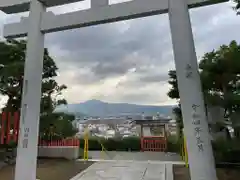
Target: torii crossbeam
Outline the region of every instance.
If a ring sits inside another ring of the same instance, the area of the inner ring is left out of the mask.
[[[83,10],[65,14],[55,15],[50,12],[46,12],[46,8],[80,1],[82,0],[1,0],[0,5],[1,10],[9,14],[30,11],[29,18],[24,18],[19,23],[7,24],[4,28],[4,36],[13,38],[18,37],[28,36],[25,66],[24,85],[23,89],[20,128],[20,133],[18,146],[17,161],[15,175],[15,180],[36,180],[36,165],[39,117],[41,94],[41,87],[43,60],[44,44],[44,34],[47,33],[101,24],[155,15],[165,13],[169,13],[169,17],[177,76],[181,100],[181,104],[184,122],[184,131],[186,135],[190,169],[191,178],[194,180],[217,180],[215,167],[209,134],[199,74],[191,26],[188,9],[189,8],[219,3],[228,0],[134,0],[127,2],[117,4],[109,5],[108,0],[91,0],[91,8],[87,10]]]

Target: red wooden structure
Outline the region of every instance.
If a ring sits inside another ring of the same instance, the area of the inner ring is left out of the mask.
[[[168,119],[162,119],[160,120],[137,120],[134,122],[138,125],[140,125],[141,129],[140,135],[141,137],[141,150],[144,151],[150,151],[165,152],[167,149],[167,145],[166,130],[165,132],[167,121],[168,123]]]
[[[20,117],[18,112],[13,113],[9,112],[10,113],[2,112],[0,120],[0,144],[7,144],[13,141],[17,142],[18,138],[19,122],[19,117]]]
[[[165,152],[167,148],[167,142],[165,138],[158,137],[152,136],[154,137],[141,137],[141,150],[144,151],[152,151]]]
[[[15,142],[15,144],[18,140],[19,126],[20,119],[20,116],[19,112],[10,113],[2,112],[2,113],[0,117],[0,145],[8,144],[11,142]],[[80,143],[79,139],[73,138],[69,139],[57,140],[46,141],[39,139],[38,146],[79,146],[80,144]]]

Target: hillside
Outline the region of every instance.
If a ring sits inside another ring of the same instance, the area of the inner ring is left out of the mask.
[[[145,115],[155,115],[158,113],[167,116],[171,116],[172,114],[172,110],[173,106],[158,106],[144,105],[140,105],[124,103],[110,103],[104,102],[97,100],[90,100],[85,102],[77,104],[69,104],[66,106],[60,106],[55,110],[64,112],[73,113],[79,116],[85,116],[83,115],[94,116],[105,116],[109,115],[116,116],[130,114],[140,114],[144,112]]]

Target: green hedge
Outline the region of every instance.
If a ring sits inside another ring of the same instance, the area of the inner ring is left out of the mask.
[[[134,151],[140,151],[141,149],[140,142],[140,138],[132,137],[128,137],[130,138],[118,139],[112,139],[94,138],[90,138],[88,142],[89,150],[100,150],[102,149],[101,144],[103,144],[104,148],[109,151],[129,151],[127,150]],[[84,148],[84,139],[80,139],[80,148]]]
[[[182,154],[181,150],[183,142],[183,140],[178,138],[179,137],[173,136],[169,136],[167,140],[167,152],[171,152],[180,154],[181,152]]]
[[[98,142],[101,142],[106,150],[111,151],[141,151],[141,141],[139,137],[127,137],[129,138],[120,139],[116,139],[110,138],[112,139],[94,138],[89,138],[88,146],[89,144],[89,150],[101,150],[102,148],[100,143]],[[167,152],[173,152],[180,153],[180,143],[179,143],[171,138],[168,139],[167,148]],[[80,148],[84,149],[84,139],[80,139]]]
[[[225,162],[230,163],[240,163],[240,143],[239,139],[228,139],[230,140],[223,139],[219,139],[217,140],[212,142],[213,151],[216,163],[221,163]],[[180,138],[176,139],[176,137],[172,136],[174,137],[169,136],[171,137],[168,137],[168,152],[175,152],[181,154],[181,148],[183,145],[183,139]]]
[[[16,141],[11,141],[7,144],[2,144],[0,145],[0,149],[12,149],[17,147],[17,143],[14,142]]]
[[[240,143],[238,139],[226,140],[220,139],[212,143],[213,149],[216,162],[217,163],[223,162],[236,163],[240,163]]]

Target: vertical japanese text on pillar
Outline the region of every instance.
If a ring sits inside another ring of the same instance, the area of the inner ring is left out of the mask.
[[[199,107],[200,109],[200,105],[193,104],[192,107],[193,112],[192,117],[192,123],[194,126],[194,134],[196,138],[196,142],[199,152],[200,152],[204,151],[203,144],[204,143],[202,139],[201,138],[201,131],[202,133],[201,124],[201,120],[200,122],[201,117],[199,113],[198,112]]]

